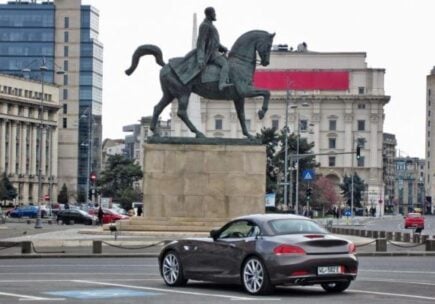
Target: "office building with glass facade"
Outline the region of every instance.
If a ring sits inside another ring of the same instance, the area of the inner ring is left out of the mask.
[[[85,192],[89,190],[89,176],[92,171],[99,172],[101,165],[101,145],[102,129],[101,125],[102,97],[102,79],[103,47],[98,40],[98,27],[99,13],[93,6],[81,5],[81,0],[59,0],[38,2],[34,1],[17,0],[0,5],[0,72],[39,81],[44,73],[44,83],[57,84],[60,88],[60,106],[58,128],[58,168],[57,177],[59,188],[65,183],[73,200],[83,201]],[[47,67],[45,73],[40,72],[41,65]]]

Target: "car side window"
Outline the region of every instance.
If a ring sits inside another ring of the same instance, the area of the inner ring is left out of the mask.
[[[255,229],[253,225],[247,221],[238,221],[231,224],[227,227],[220,233],[219,238],[243,238],[251,236],[255,233]],[[259,233],[259,228],[258,231]]]

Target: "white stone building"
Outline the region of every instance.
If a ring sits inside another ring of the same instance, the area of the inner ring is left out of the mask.
[[[426,132],[425,155],[426,159],[425,170],[425,190],[427,199],[427,203],[432,210],[431,211],[433,214],[435,211],[435,205],[434,201],[435,197],[435,172],[434,168],[435,164],[435,100],[435,68],[433,68],[431,72],[427,77],[426,90]]]
[[[322,174],[337,182],[341,182],[345,174],[349,175],[355,170],[367,184],[366,205],[368,201],[376,200],[379,214],[383,210],[384,190],[382,175],[382,163],[384,108],[391,98],[384,93],[384,78],[385,70],[380,68],[369,68],[366,61],[366,53],[293,51],[281,50],[272,52],[270,65],[266,68],[258,67],[255,80],[256,87],[270,88],[272,94],[268,112],[263,120],[259,120],[256,114],[262,104],[262,98],[246,99],[245,110],[247,125],[251,133],[259,133],[263,127],[276,127],[280,129],[284,128],[286,112],[285,107],[288,89],[290,94],[289,125],[291,132],[299,130],[302,137],[314,142],[314,153],[323,155],[316,156],[320,166],[316,174]],[[201,124],[196,126],[209,137],[242,138],[241,130],[232,101],[220,101],[201,99],[200,108],[195,110],[201,112]],[[185,128],[176,114],[178,103],[174,102],[172,108],[172,136],[181,136]],[[350,153],[356,150],[357,141],[360,145],[362,157],[357,161],[355,155]]]
[[[42,188],[41,197],[48,195],[50,200],[55,202],[57,198],[58,156],[58,122],[59,100],[59,86],[44,84],[43,107],[41,103],[42,86],[40,82],[34,81],[7,75],[0,75],[0,173],[6,172],[8,177],[18,192],[16,203],[38,202],[39,180],[38,176],[41,165],[41,178]],[[42,140],[40,140],[39,129],[42,124]],[[40,114],[41,107],[43,111],[42,122]],[[41,155],[39,151],[42,142],[42,148]],[[41,158],[39,163],[39,154]]]

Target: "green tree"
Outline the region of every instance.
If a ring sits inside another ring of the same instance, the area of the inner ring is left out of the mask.
[[[17,196],[17,191],[16,189],[12,184],[6,174],[7,173],[3,173],[3,174],[0,181],[1,186],[0,187],[0,200],[3,201],[10,200],[8,201],[15,199]]]
[[[353,193],[354,207],[362,207],[361,205],[362,193],[365,189],[365,185],[364,180],[360,178],[358,174],[355,172],[353,176]],[[342,195],[345,199],[348,205],[351,206],[352,190],[352,176],[345,175],[343,179],[343,183],[340,184],[341,193]]]
[[[59,203],[63,204],[67,204],[69,199],[68,196],[68,190],[66,185],[65,182],[62,186],[57,199]]]
[[[278,171],[274,161],[277,147],[278,147],[279,139],[278,133],[277,133],[275,128],[262,128],[261,133],[256,135],[257,139],[261,139],[262,144],[266,145],[266,193],[272,193],[272,192],[276,193],[277,187],[277,181]]]
[[[114,156],[109,156],[106,169],[101,172],[99,179],[97,179],[97,185],[102,196],[107,197],[112,197],[113,202],[120,202],[124,208],[129,209],[133,201],[141,201],[142,194],[133,188],[133,184],[143,178],[143,173],[139,165],[135,164],[134,161],[128,159],[121,155],[112,155]]]
[[[282,203],[283,201],[283,187],[277,184],[284,181],[285,163],[285,144],[286,134],[285,130],[281,130],[278,134],[275,128],[262,128],[261,134],[257,134],[257,138],[261,139],[262,143],[266,145],[267,160],[266,171],[266,192],[277,192],[276,201]],[[288,135],[287,141],[288,153],[288,175],[292,174],[291,181],[292,179],[293,195],[295,197],[295,184],[296,173],[294,169],[297,160],[295,156],[297,154],[309,154],[314,146],[314,143],[308,143],[305,138],[299,138],[299,153],[297,153],[297,142],[298,136],[293,133]],[[299,162],[299,173],[306,169],[318,166],[313,155],[308,157],[300,157]],[[299,192],[302,193],[301,188]]]

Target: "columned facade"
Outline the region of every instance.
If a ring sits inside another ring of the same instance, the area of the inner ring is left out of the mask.
[[[42,121],[40,116],[41,102],[41,83],[12,76],[0,75],[0,174],[5,173],[19,193],[14,204],[25,204],[38,202],[39,166],[41,166],[42,197],[48,195],[50,201],[55,201],[57,197],[57,130],[59,103],[59,87],[45,84],[44,88]],[[42,126],[42,139],[39,138],[39,130]],[[39,158],[39,148],[42,148],[40,160]]]

